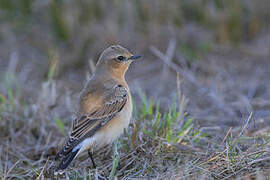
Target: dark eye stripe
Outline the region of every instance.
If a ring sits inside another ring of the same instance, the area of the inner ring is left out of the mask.
[[[121,61],[125,60],[125,57],[123,56],[119,56],[118,55],[117,60]]]

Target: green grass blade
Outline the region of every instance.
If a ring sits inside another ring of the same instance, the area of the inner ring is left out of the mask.
[[[157,112],[155,120],[153,127],[153,133],[156,137],[157,133],[157,130],[159,122],[161,117],[161,113],[159,112]]]
[[[13,92],[11,87],[10,86],[9,84],[8,86],[8,98],[13,112],[14,108],[15,110],[14,97]]]
[[[115,175],[116,169],[118,165],[119,160],[118,147],[118,143],[119,141],[117,140],[119,139],[115,140],[113,150],[113,160],[112,169],[109,176],[109,180],[113,180]]]
[[[64,126],[60,118],[56,118],[56,123],[60,132],[64,135],[66,135],[64,128]]]

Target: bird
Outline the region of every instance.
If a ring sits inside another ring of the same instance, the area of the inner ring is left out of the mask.
[[[94,73],[88,81],[80,94],[79,101],[79,106],[77,115],[73,123],[68,137],[62,149],[56,154],[55,159],[56,161],[60,160],[56,168],[56,172],[65,170],[74,159],[84,152],[88,151],[88,154],[95,169],[96,167],[93,156],[93,151],[101,148],[113,142],[123,133],[124,129],[128,127],[132,114],[132,106],[130,90],[126,80],[125,79],[125,75],[131,63],[141,57],[140,55],[135,55],[131,53],[125,48],[120,45],[111,45],[103,51],[99,57]]]

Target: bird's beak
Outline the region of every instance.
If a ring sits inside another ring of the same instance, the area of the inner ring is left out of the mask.
[[[133,55],[129,57],[128,60],[134,60],[138,59],[142,57],[141,55]]]

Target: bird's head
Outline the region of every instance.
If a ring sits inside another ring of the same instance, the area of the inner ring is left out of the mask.
[[[111,75],[120,76],[118,77],[123,77],[129,66],[133,61],[141,57],[142,56],[135,55],[131,53],[125,48],[119,45],[112,45],[103,51],[99,58],[97,65],[97,69],[102,69],[103,71],[107,71],[111,73]]]

